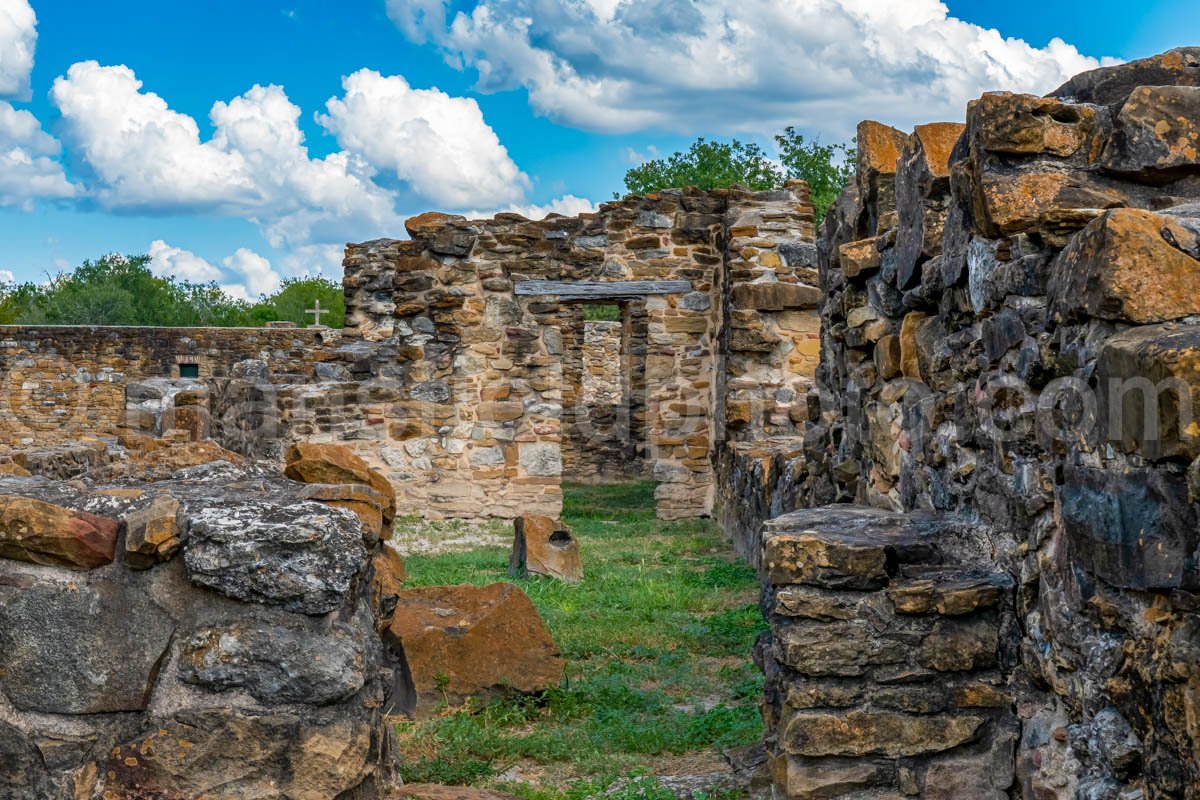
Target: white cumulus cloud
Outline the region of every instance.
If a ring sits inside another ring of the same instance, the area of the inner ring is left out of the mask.
[[[0,97],[26,99],[30,91],[29,80],[33,66],[36,41],[36,15],[27,0],[0,0]]]
[[[540,220],[551,214],[558,214],[564,216],[571,216],[598,211],[598,206],[590,200],[571,194],[566,194],[545,204],[525,203],[512,204],[487,210],[462,211],[463,216],[473,219],[487,218],[503,212],[518,214],[532,220]]]
[[[150,245],[147,252],[151,259],[149,266],[152,273],[160,277],[171,277],[198,283],[206,283],[220,279],[222,275],[221,270],[193,252],[169,245],[164,240],[155,240]]]
[[[57,160],[60,144],[43,129],[41,124],[29,111],[17,109],[8,102],[0,101],[0,206],[31,210],[36,200],[74,197],[75,189],[67,180],[63,168]],[[0,97],[25,98],[29,95],[29,78],[32,70],[36,40],[36,15],[26,0],[0,0]]]
[[[789,124],[846,138],[860,118],[868,116],[906,127],[936,119],[962,119],[966,102],[985,91],[999,89],[1045,93],[1073,74],[1105,64],[1057,38],[1042,48],[951,16],[939,0],[507,0],[482,0],[450,17],[447,4],[431,0],[388,0],[388,14],[411,40],[436,42],[452,65],[475,70],[480,91],[526,88],[534,110],[565,124],[600,131],[630,131],[650,127],[691,132],[735,133],[768,131]]]
[[[88,62],[75,63],[54,85],[50,95],[62,114],[66,138],[91,171],[86,183],[91,194],[107,210],[194,212],[211,212],[245,217],[259,224],[273,246],[295,245],[393,231],[399,223],[390,193],[372,181],[372,170],[361,158],[337,152],[321,159],[310,158],[298,123],[300,109],[289,101],[281,86],[257,86],[231,101],[215,103],[209,115],[216,131],[210,140],[202,142],[195,119],[171,109],[161,96],[145,91],[131,68]]]
[[[460,208],[470,204],[497,204],[520,201],[531,182],[518,168],[472,98],[453,97],[436,89],[415,89],[401,76],[384,76],[374,70],[362,69],[343,79],[344,97],[331,99],[326,103],[327,113],[317,120],[337,137],[340,147],[358,154],[379,170],[391,172],[419,195],[447,207]]]
[[[223,287],[236,296],[254,298],[260,295],[273,293],[280,287],[281,281],[280,275],[274,270],[268,259],[246,248],[239,248],[234,254],[223,260],[223,265],[241,279],[236,285]],[[244,287],[244,291],[238,291],[237,286]]]

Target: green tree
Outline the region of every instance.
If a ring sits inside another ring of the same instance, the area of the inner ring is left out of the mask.
[[[778,163],[770,159],[758,145],[734,139],[728,143],[709,141],[701,137],[686,151],[679,151],[665,158],[648,161],[627,171],[624,181],[628,193],[642,195],[665,189],[691,186],[706,190],[741,185],[756,191],[781,187],[786,179],[804,179],[809,185],[819,221],[853,175],[856,152],[852,145],[841,144],[823,145],[818,138],[810,142],[790,126],[774,138],[780,153]]]
[[[698,138],[687,151],[677,152],[664,159],[654,159],[627,171],[624,182],[629,193],[642,195],[668,188],[694,187],[705,190],[728,187],[737,184],[757,191],[778,187],[782,182],[782,173],[756,143],[744,143],[736,139],[726,143]]]
[[[335,328],[342,328],[344,321],[344,296],[342,284],[323,277],[285,279],[278,291],[255,304],[252,310],[253,315],[260,325],[270,321],[291,321],[302,327],[313,324],[314,316],[307,311],[317,299],[322,307],[330,312],[321,316],[322,324]]]
[[[783,133],[774,137],[780,153],[780,160],[784,167],[788,178],[805,180],[809,186],[818,221],[823,218],[842,190],[853,177],[856,160],[856,149],[852,146],[844,144],[822,145],[819,138],[809,142],[791,126],[787,126]]]

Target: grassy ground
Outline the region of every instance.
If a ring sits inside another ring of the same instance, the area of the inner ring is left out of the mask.
[[[570,486],[565,489],[564,516],[581,542],[586,578],[582,585],[570,586],[544,579],[514,581],[530,595],[568,662],[566,682],[541,697],[498,701],[486,706],[445,713],[437,719],[399,726],[406,781],[490,786],[533,800],[573,800],[597,794],[621,776],[671,774],[717,760],[721,749],[754,743],[762,732],[756,705],[762,682],[750,658],[750,647],[762,624],[757,607],[757,585],[753,572],[733,557],[717,529],[708,521],[668,523],[655,520],[652,483],[614,486]],[[487,546],[468,552],[411,556],[407,561],[411,586],[506,581],[507,547]],[[662,793],[648,777],[611,796],[662,797]]]

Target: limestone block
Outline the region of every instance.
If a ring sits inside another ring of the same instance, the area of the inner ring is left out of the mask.
[[[854,757],[874,755],[902,758],[946,751],[975,739],[986,721],[983,716],[921,715],[855,710],[843,713],[800,711],[791,714],[785,719],[780,731],[780,746],[786,754],[811,757],[828,756]]]

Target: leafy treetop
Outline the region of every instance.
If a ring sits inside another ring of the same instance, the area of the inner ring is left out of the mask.
[[[844,144],[823,145],[818,138],[810,141],[790,126],[774,137],[780,158],[775,162],[756,144],[733,139],[727,143],[697,139],[687,151],[679,151],[665,158],[650,160],[627,171],[624,181],[628,193],[643,195],[664,189],[690,186],[705,190],[739,185],[758,191],[781,187],[788,179],[801,179],[808,183],[818,219],[822,218],[853,174],[856,152],[853,146]]]

